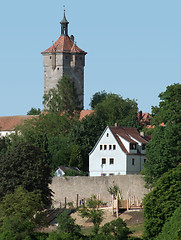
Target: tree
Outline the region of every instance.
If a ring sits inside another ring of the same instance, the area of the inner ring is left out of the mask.
[[[138,124],[137,117],[137,113],[138,109],[137,104],[135,100],[125,99],[124,99],[120,96],[116,94],[108,94],[106,98],[95,106],[95,110],[96,114],[99,119],[103,119],[106,123],[106,125],[113,125],[117,123],[121,126],[137,126]]]
[[[152,107],[153,123],[154,124],[159,124],[163,123],[165,124],[169,123],[174,124],[181,123],[181,84],[177,83],[178,84],[171,85],[167,87],[166,91],[159,94],[160,101],[161,100],[158,107]]]
[[[17,187],[13,193],[7,194],[0,203],[0,220],[1,224],[0,235],[0,240],[19,239],[39,239],[34,237],[38,234],[33,233],[36,227],[45,225],[45,220],[44,216],[42,212],[43,206],[41,199],[41,194],[33,192],[29,192],[21,186]]]
[[[79,97],[76,92],[76,88],[75,88],[73,83],[69,76],[64,75],[58,82],[56,88],[50,89],[48,93],[44,95],[43,99],[44,97],[43,103],[48,111],[53,112],[67,112],[70,116],[74,115],[75,111],[77,111],[81,110],[80,104]]]
[[[179,232],[181,229],[181,204],[175,211],[171,217],[167,220],[163,227],[161,232],[156,239],[157,240],[169,240],[178,239],[180,233]]]
[[[180,163],[177,167],[169,171],[162,176],[157,182],[154,189],[150,193],[146,195],[143,202],[144,208],[144,219],[145,217],[144,226],[144,238],[145,240],[149,239],[150,240],[155,238],[161,232],[163,227],[165,223],[172,215],[176,209],[180,206],[181,202],[181,193],[180,189],[181,179],[181,165]]]
[[[160,126],[155,127],[152,139],[151,140],[147,146],[146,149],[147,160],[144,166],[145,166],[144,173],[145,171],[145,176],[146,186],[148,187],[152,187],[161,176],[170,169],[175,168],[181,161],[181,129],[179,124],[166,124],[168,125],[164,127]]]
[[[105,128],[106,127],[106,123],[103,119],[99,119],[97,115],[93,114],[92,114],[88,116],[87,116],[80,121],[77,121],[70,131],[69,136],[70,142],[72,142],[79,147],[80,152],[81,156],[79,154],[79,160],[80,158],[83,160],[81,169],[84,171],[88,171],[89,169],[89,157],[88,155],[92,149]]]
[[[109,237],[114,236],[114,239],[127,240],[130,233],[131,233],[125,222],[120,218],[117,218],[117,219],[105,224],[101,229],[101,232],[105,237],[109,236],[111,236]]]
[[[94,195],[92,195],[92,197],[87,199],[86,204],[86,208],[84,205],[82,209],[80,209],[80,213],[83,218],[86,217],[91,220],[91,221],[94,225],[93,231],[95,235],[98,233],[100,225],[103,219],[103,211],[99,209],[98,208],[99,205],[102,204],[102,201],[98,200],[96,196]]]
[[[166,91],[160,94],[159,96],[161,100],[158,107],[153,107],[152,111],[153,117],[153,122],[157,126],[154,128],[152,140],[149,143],[146,148],[147,160],[145,164],[145,179],[147,187],[152,187],[156,182],[162,174],[175,167],[181,162],[181,101],[181,84],[173,84],[175,85],[168,86]],[[162,123],[164,123],[164,127],[158,126]]]
[[[58,217],[57,219],[58,225],[57,231],[55,232],[51,232],[48,237],[47,240],[81,240],[83,236],[81,234],[81,229],[79,225],[75,224],[75,219],[74,219],[70,216],[70,212],[69,212],[66,210],[64,210]]]
[[[50,204],[51,200],[51,191],[48,186],[51,181],[50,174],[50,169],[44,160],[44,155],[42,151],[37,147],[33,145],[28,143],[23,142],[21,143],[15,144],[10,147],[4,155],[0,155],[0,195],[1,197],[8,193],[12,193],[18,185],[22,185],[25,189],[29,191],[29,192],[36,191],[40,192],[44,204]]]
[[[107,96],[108,95],[105,91],[104,89],[103,91],[99,92],[97,92],[92,96],[90,104],[90,105],[93,110],[97,104],[102,102]]]
[[[41,114],[36,118],[25,121],[24,125],[20,126],[21,127],[16,128],[17,133],[21,131],[21,135],[17,135],[11,136],[11,141],[16,143],[21,142],[28,142],[34,145],[42,150],[45,154],[45,160],[49,165],[53,171],[60,165],[65,163],[68,167],[71,151],[69,144],[68,134],[70,130],[74,125],[76,121],[75,119],[71,118],[66,114],[61,115],[58,113],[49,113],[47,114]]]
[[[39,108],[37,109],[32,107],[27,113],[27,115],[39,115],[41,113],[41,109]]]

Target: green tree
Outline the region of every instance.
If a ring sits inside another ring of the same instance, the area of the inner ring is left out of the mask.
[[[103,91],[99,92],[97,92],[92,96],[90,104],[90,105],[93,110],[97,104],[102,102],[107,96],[108,95],[105,91],[104,89]]]
[[[81,163],[80,159],[84,160],[82,162],[82,167],[79,165],[81,170],[86,171],[88,171],[89,161],[89,157],[88,155],[94,146],[96,142],[102,133],[103,130],[105,129],[106,125],[105,121],[103,119],[99,119],[97,115],[93,114],[87,116],[80,121],[77,121],[75,125],[72,128],[69,133],[69,138],[71,143],[72,141],[75,145],[79,146],[79,164]]]
[[[70,158],[71,150],[69,144],[68,134],[70,130],[74,125],[76,121],[75,119],[71,118],[66,114],[61,115],[58,113],[49,113],[47,114],[40,114],[38,118],[35,118],[25,121],[24,125],[17,128],[17,132],[21,131],[21,135],[17,135],[11,136],[11,142],[19,143],[20,142],[27,142],[32,144],[41,149],[45,154],[45,159],[53,171],[57,168],[57,166],[66,164],[68,166]]]
[[[43,103],[46,107],[48,111],[53,112],[67,112],[70,116],[74,115],[75,111],[77,111],[81,110],[80,105],[79,97],[77,93],[73,83],[69,76],[64,75],[58,82],[56,88],[50,89],[48,93],[44,95],[43,99],[44,97]]]
[[[129,236],[130,232],[131,233],[125,222],[120,218],[117,218],[117,219],[105,224],[101,229],[101,233],[106,237],[109,236],[111,236],[109,237],[114,236],[114,239],[127,240]]]
[[[177,167],[169,171],[162,176],[157,182],[154,189],[150,193],[146,195],[143,202],[144,208],[144,219],[145,217],[144,226],[144,239],[147,240],[147,239],[151,240],[155,238],[161,232],[164,225],[167,220],[171,217],[174,212],[181,204],[181,193],[180,189],[181,185],[181,165],[180,163]]]
[[[45,204],[49,204],[51,201],[51,192],[48,186],[51,181],[50,174],[50,170],[49,166],[45,163],[44,159],[44,155],[42,151],[37,147],[31,144],[22,142],[22,143],[15,144],[10,147],[4,155],[0,155],[0,195],[1,197],[8,193],[12,193],[17,186],[21,185],[30,192],[34,191],[38,191],[41,193],[42,199]]]
[[[83,236],[81,234],[81,229],[79,225],[75,224],[75,220],[70,216],[70,212],[69,212],[66,210],[64,210],[58,217],[57,219],[58,225],[57,231],[55,232],[50,233],[48,238],[46,239],[49,240],[81,240]]]
[[[181,204],[175,211],[171,217],[167,220],[163,227],[161,232],[155,240],[169,240],[178,239],[180,233],[179,232],[180,228],[181,230]]]
[[[34,233],[35,228],[39,226],[44,226],[46,222],[45,217],[42,212],[43,207],[43,203],[41,200],[41,194],[33,192],[29,192],[20,186],[12,193],[8,194],[4,197],[0,203],[0,220],[1,224],[0,233],[0,240],[19,239],[29,239],[36,240],[35,236],[39,234]]]
[[[27,113],[27,115],[39,115],[41,113],[41,109],[40,108],[36,109],[38,108],[34,108],[32,107]]]
[[[148,187],[152,187],[161,176],[170,169],[175,168],[181,161],[181,128],[180,124],[166,124],[168,125],[164,127],[160,126],[155,127],[152,139],[151,140],[147,146],[146,149],[147,160],[144,166],[146,167],[144,169],[146,185]]]
[[[95,106],[95,110],[96,114],[99,119],[103,119],[106,123],[106,125],[113,125],[117,123],[122,126],[137,126],[138,124],[137,117],[137,113],[138,109],[137,104],[135,100],[125,99],[123,99],[120,95],[114,94],[110,93],[112,94],[108,94],[106,98],[101,102]]]
[[[102,205],[102,201],[98,199],[97,198],[95,195],[92,195],[92,197],[87,199],[86,204],[86,206],[84,206],[80,209],[80,213],[83,218],[86,217],[91,221],[94,225],[93,231],[95,235],[98,234],[99,229],[100,225],[103,220],[103,212],[100,208],[99,210],[98,207],[101,203]]]
[[[159,106],[160,107],[152,107],[153,123],[154,124],[159,124],[163,123],[165,124],[169,123],[174,124],[181,123],[181,84],[177,83],[178,84],[174,84],[167,87],[166,91],[159,94],[160,101]]]

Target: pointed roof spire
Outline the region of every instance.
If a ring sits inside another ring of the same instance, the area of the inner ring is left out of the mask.
[[[60,21],[61,27],[61,35],[64,36],[68,36],[68,25],[69,23],[66,18],[65,13],[65,8],[64,11],[64,16],[61,22]]]
[[[69,23],[66,18],[65,13],[65,8],[64,10],[64,16],[61,22],[59,23],[64,24],[69,24]]]

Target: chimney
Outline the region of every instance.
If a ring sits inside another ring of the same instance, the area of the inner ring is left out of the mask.
[[[145,132],[141,131],[143,132],[140,132],[140,136],[142,137],[145,137]]]
[[[115,123],[115,127],[119,126],[117,125],[119,124]]]
[[[138,121],[139,119],[139,122],[142,118],[142,111],[139,111]]]

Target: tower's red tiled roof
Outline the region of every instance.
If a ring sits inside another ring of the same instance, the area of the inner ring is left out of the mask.
[[[47,53],[63,52],[72,53],[78,53],[87,54],[86,52],[81,49],[75,44],[74,43],[70,38],[71,37],[67,36],[61,35],[63,36],[60,36],[56,42],[50,47],[44,51],[43,50],[42,54]]]

